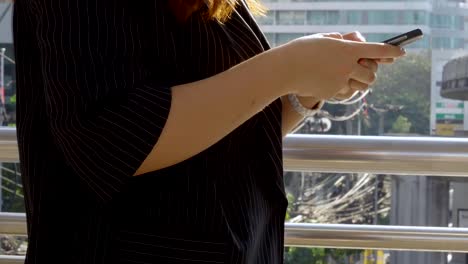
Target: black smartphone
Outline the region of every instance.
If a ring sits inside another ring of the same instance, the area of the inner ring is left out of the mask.
[[[397,46],[402,46],[407,45],[423,38],[423,33],[420,29],[416,29],[405,33],[391,38],[383,41],[381,42]]]

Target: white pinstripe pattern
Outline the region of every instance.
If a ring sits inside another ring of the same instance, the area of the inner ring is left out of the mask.
[[[212,76],[268,48],[268,44],[243,3],[223,26],[214,21],[204,22],[197,13],[185,24],[177,24],[165,5],[167,0],[156,1],[104,0],[16,0],[14,21],[17,69],[18,109],[18,138],[28,217],[29,246],[26,264],[50,263],[57,259],[71,263],[101,264],[138,263],[282,263],[284,216],[287,204],[282,180],[281,123],[281,101],[277,100],[211,148],[188,160],[166,169],[135,178],[131,176],[154,146],[168,116],[171,100],[171,86]],[[55,243],[66,236],[68,243]],[[55,250],[50,250],[50,244],[55,244]]]

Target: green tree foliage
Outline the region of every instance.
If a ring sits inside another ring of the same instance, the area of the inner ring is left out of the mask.
[[[372,88],[373,90],[372,94],[367,97],[368,103],[378,109],[387,109],[384,115],[384,132],[413,133],[427,135],[430,131],[430,103],[431,81],[431,63],[429,53],[425,53],[410,54],[391,65],[382,65],[378,73],[378,80]],[[378,134],[379,122],[379,114],[371,108],[363,129],[364,134],[374,135]],[[401,105],[402,109],[398,110]]]
[[[412,125],[411,122],[409,122],[408,118],[404,117],[405,116],[400,115],[393,124],[391,129],[390,132],[393,133],[409,133]]]
[[[337,263],[350,263],[349,259],[358,259],[361,252],[360,250],[333,249],[317,248],[303,248],[285,247],[285,257],[284,264],[324,264],[328,263],[328,260],[331,259]]]
[[[367,102],[370,106],[366,112],[360,114],[362,125],[361,135],[377,135],[389,133],[399,116],[406,117],[411,126],[407,133],[411,133],[424,135],[428,135],[430,131],[430,103],[431,81],[431,65],[430,54],[427,52],[411,53],[390,65],[380,65],[378,75],[377,82],[371,87],[372,91],[366,98]],[[357,133],[358,119],[357,116],[350,120],[345,122],[333,122],[331,130],[326,134],[333,134],[348,135]],[[327,105],[323,108],[327,111],[336,116],[344,116],[353,112],[357,106],[356,104],[347,108],[341,105]],[[310,129],[318,125],[306,124],[300,131],[300,133],[321,133]]]
[[[285,219],[286,221],[290,220],[291,216],[291,214],[290,214],[293,209],[294,203],[296,199],[293,194],[289,193],[287,194],[288,206]]]
[[[285,248],[285,259],[284,263],[287,264],[326,264],[326,258],[325,249],[321,248]]]

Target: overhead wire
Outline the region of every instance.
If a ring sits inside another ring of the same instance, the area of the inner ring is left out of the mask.
[[[343,100],[327,100],[326,102],[327,104],[338,105],[338,104],[345,105],[351,105],[357,103],[363,99],[367,96],[370,90],[366,90],[365,92],[361,92],[359,91],[354,94],[353,95],[353,96],[347,99]],[[359,94],[361,95],[356,98],[354,98],[357,94]]]

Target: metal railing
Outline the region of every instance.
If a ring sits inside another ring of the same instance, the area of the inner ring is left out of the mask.
[[[468,177],[468,139],[456,138],[412,137],[378,137],[291,135],[284,140],[284,162],[286,170],[297,171],[304,170],[322,172],[363,172],[408,175],[424,175]],[[468,252],[468,229],[460,228],[418,227],[363,225],[309,224],[293,224],[287,223],[285,229],[285,245],[290,246],[313,247],[348,248],[362,249],[366,248],[400,250],[425,251]],[[0,161],[7,162],[18,162],[18,155],[15,129],[2,128],[0,132]],[[0,234],[26,235],[25,215],[13,213],[0,213]],[[0,256],[0,264],[21,263],[25,260],[21,257]]]
[[[414,251],[445,252],[468,252],[468,228],[423,227],[405,226],[358,225],[328,224],[286,224],[285,233],[285,244],[290,246],[309,247],[343,248],[358,249],[378,249]]]
[[[12,128],[8,128],[2,127],[4,128],[0,128],[0,161],[3,162],[18,162],[19,158],[18,151],[16,133],[16,129]]]
[[[24,213],[0,213],[0,234],[13,235],[25,235],[27,234],[26,223],[26,217]]]
[[[300,170],[322,172],[361,172],[402,175],[449,176],[468,176],[468,138],[411,137],[340,136],[329,136],[293,135],[287,137],[284,142],[284,163],[286,170],[296,171]]]
[[[4,255],[0,255],[0,263],[3,264],[24,264],[25,258],[26,257],[20,256],[16,256]]]

